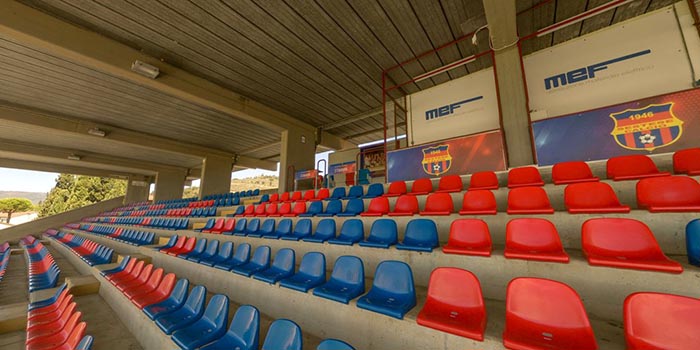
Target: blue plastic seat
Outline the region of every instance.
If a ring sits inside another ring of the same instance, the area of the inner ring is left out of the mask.
[[[686,227],[686,235],[687,251],[688,255],[689,263],[696,266],[700,266],[700,219],[697,219],[690,221]]]
[[[360,185],[356,185],[351,187],[350,188],[347,195],[343,199],[361,198],[364,194],[364,187]]]
[[[143,308],[143,312],[152,320],[180,309],[184,304],[188,295],[189,281],[186,279],[180,279],[175,285],[168,298],[158,303],[147,306]]]
[[[416,305],[416,298],[412,272],[410,267],[405,263],[397,261],[383,261],[378,266],[375,273],[372,287],[368,293],[357,301],[357,307],[376,312],[399,319],[402,319],[404,315]]]
[[[247,222],[247,218],[238,218],[236,222],[234,229],[232,232],[221,232],[224,234],[240,236],[245,236]]]
[[[213,267],[224,270],[229,271],[234,267],[245,264],[249,261],[251,248],[250,244],[246,243],[241,243],[236,249],[235,253],[229,256],[229,258],[221,262],[217,262]]]
[[[228,350],[232,349],[249,350],[257,350],[259,346],[259,336],[260,320],[259,311],[254,307],[250,305],[242,305],[237,310],[231,322],[231,326],[224,336],[210,344],[203,346],[200,350]]]
[[[345,187],[335,187],[330,197],[329,197],[324,200],[343,199],[345,196],[346,198],[346,191]]]
[[[364,200],[355,198],[357,199],[350,199],[347,203],[343,212],[337,214],[338,217],[347,217],[354,216],[358,215],[364,211]]]
[[[58,287],[54,294],[50,297],[46,299],[33,302],[29,304],[28,310],[30,311],[34,309],[41,308],[54,304],[57,300],[62,292],[66,290],[68,284],[64,283],[62,285]]]
[[[369,199],[382,196],[384,193],[384,185],[379,183],[377,183],[369,185],[367,192],[364,196],[364,198],[369,198]]]
[[[325,256],[319,252],[309,252],[304,255],[300,264],[299,271],[294,275],[281,280],[280,285],[287,288],[303,292],[307,292],[308,290],[324,283],[326,276],[326,265]]]
[[[120,272],[124,270],[131,259],[131,257],[127,256],[122,259],[122,260],[118,267],[112,269],[104,270],[100,272],[102,276],[104,276]]]
[[[163,332],[169,335],[176,331],[192,324],[200,318],[204,312],[204,305],[206,297],[206,287],[199,285],[194,287],[181,308],[167,314],[158,316],[156,319],[156,323]]]
[[[241,205],[237,207],[235,212],[236,213],[227,215],[228,216],[239,216],[244,215],[245,211],[245,206]],[[239,205],[239,203],[232,202],[232,205]],[[237,202],[238,197],[237,197],[233,200],[236,202]]]
[[[193,230],[196,231],[201,232],[205,230],[209,230],[214,227],[216,220],[215,218],[210,218],[212,219],[208,219],[204,227],[197,229]]]
[[[379,219],[374,222],[371,228],[370,233],[367,239],[359,242],[359,246],[365,247],[382,248],[386,249],[390,246],[396,244],[398,240],[398,230],[395,221],[391,219]]]
[[[270,234],[265,234],[264,233],[263,238],[274,239],[278,239],[283,236],[290,235],[292,230],[292,220],[290,219],[282,219],[277,226],[276,230],[272,233]]]
[[[257,235],[257,232],[260,228],[260,219],[254,218],[249,220],[246,227],[244,232],[238,232],[234,231],[234,235],[236,236]]]
[[[405,232],[403,241],[395,247],[400,250],[410,250],[428,252],[432,252],[433,248],[438,247],[438,234],[436,225],[432,220],[426,219],[415,219],[408,222]]]
[[[263,270],[269,268],[270,258],[270,251],[271,251],[269,246],[259,246],[255,251],[251,260],[244,264],[233,267],[231,271],[238,274],[248,277],[255,273]]]
[[[302,219],[297,221],[296,225],[293,232],[289,235],[280,236],[282,240],[290,240],[297,241],[302,239],[311,235],[312,229],[312,223],[310,219]]]
[[[91,335],[85,335],[81,340],[76,347],[75,350],[91,350],[94,339]]]
[[[329,217],[334,216],[338,214],[342,211],[342,204],[341,200],[331,200],[327,203],[325,211],[321,213],[316,214],[316,216],[321,217]],[[314,203],[316,202],[312,202],[312,204]]]
[[[228,260],[230,258],[233,251],[233,242],[227,241],[222,244],[219,248],[217,254],[213,257],[209,259],[201,259],[198,263],[208,266],[213,267],[218,264]]]
[[[285,319],[277,319],[271,324],[262,347],[262,350],[302,350],[303,345],[301,328],[297,324],[292,321]]]
[[[221,337],[226,333],[228,317],[229,300],[226,295],[217,294],[212,297],[202,317],[192,324],[176,331],[172,335],[172,340],[183,349],[188,350],[194,350]]]
[[[364,229],[363,222],[358,219],[351,219],[345,221],[342,226],[339,234],[337,238],[328,239],[328,243],[332,244],[343,245],[352,245],[361,241],[364,237]]]
[[[168,241],[165,245],[153,247],[153,250],[157,250],[158,251],[163,249],[167,249],[173,247],[176,243],[179,237],[176,235],[172,235]]]
[[[200,254],[196,256],[187,256],[187,260],[196,262],[205,261],[213,258],[216,256],[219,246],[219,240],[210,240],[207,246],[204,251]]]
[[[317,346],[316,350],[355,350],[353,347],[346,343],[342,341],[335,339],[325,339]]]
[[[249,236],[254,237],[259,237],[270,236],[275,234],[275,219],[268,219],[263,222],[262,223],[259,230],[258,230],[256,234],[249,234]]]
[[[330,239],[335,237],[336,233],[336,225],[334,219],[322,219],[318,223],[314,234],[310,236],[303,238],[303,241],[308,242],[318,243],[322,243]]]
[[[305,213],[301,213],[297,216],[302,217],[310,217],[318,215],[318,214],[323,212],[323,202],[319,201],[315,201],[310,203]]]
[[[273,284],[284,278],[288,277],[294,274],[295,262],[295,254],[294,250],[287,248],[283,248],[276,253],[271,267],[253,274],[252,278],[259,280],[272,284]]]
[[[203,238],[205,239],[199,239],[196,243],[194,249],[187,253],[178,254],[177,257],[185,259],[187,259],[190,257],[197,257],[203,253],[205,248],[206,248],[207,243],[207,239]]]
[[[365,290],[364,269],[363,263],[360,258],[353,256],[341,256],[335,262],[333,270],[330,279],[322,285],[317,287],[312,291],[314,295],[346,304],[351,300],[363,294]]]

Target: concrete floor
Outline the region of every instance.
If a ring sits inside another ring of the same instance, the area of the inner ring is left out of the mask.
[[[20,253],[11,255],[4,278],[0,284],[0,304],[5,305],[28,301],[28,289],[27,266],[24,254]]]
[[[94,339],[93,349],[98,350],[106,349],[133,350],[142,350],[141,346],[135,338],[120,320],[118,316],[109,306],[101,296],[96,293],[91,295],[80,296],[75,298],[78,308],[83,314],[81,319],[87,323],[86,334],[92,335]]]

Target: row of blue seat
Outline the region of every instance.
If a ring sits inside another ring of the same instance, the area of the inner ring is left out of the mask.
[[[255,190],[250,190],[238,192],[226,193],[219,194],[209,195],[203,197],[202,200],[220,199],[240,197],[252,197],[260,195],[260,189],[253,189]]]
[[[156,218],[149,220],[147,224],[143,224],[145,219],[141,217],[116,218],[112,217],[102,217],[100,218],[94,218],[93,222],[122,225],[133,225],[131,226],[141,225],[159,229],[178,230],[186,230],[189,226],[189,218]]]
[[[120,227],[99,226],[86,224],[82,224],[78,228],[84,231],[99,235],[106,236],[120,242],[138,246],[153,244],[155,238],[155,234],[156,233],[130,229],[123,229]]]
[[[11,255],[11,251],[9,247],[9,243],[6,242],[2,245],[0,245],[0,283],[3,280],[9,261]]]
[[[20,245],[24,248],[27,257],[28,263],[29,292],[33,292],[45,289],[54,288],[57,284],[60,273],[60,269],[47,249],[42,243],[32,236],[28,236],[20,240]]]
[[[113,249],[96,243],[85,238],[62,231],[58,232],[47,232],[48,235],[67,247],[74,252],[84,261],[91,266],[106,264],[111,263],[114,251]]]

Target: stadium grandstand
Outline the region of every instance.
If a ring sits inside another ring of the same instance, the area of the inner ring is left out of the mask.
[[[0,167],[128,180],[126,195],[0,230],[0,349],[210,349],[333,350],[355,349],[692,350],[700,343],[700,0],[148,0],[0,0]],[[231,191],[232,173],[246,168],[278,172],[279,187]],[[183,198],[183,190],[199,182],[197,197]]]

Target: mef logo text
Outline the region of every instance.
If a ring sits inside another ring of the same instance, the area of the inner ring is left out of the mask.
[[[465,104],[479,100],[483,99],[483,96],[479,96],[460,101],[443,106],[433,109],[429,110],[425,112],[425,119],[428,120],[434,119],[446,116],[455,113],[455,110]]]
[[[596,77],[596,72],[606,70],[609,65],[631,59],[651,53],[651,49],[645,50],[623,56],[584,67],[572,70],[568,72],[552,76],[544,79],[545,90],[549,90],[558,87],[591,79]]]

